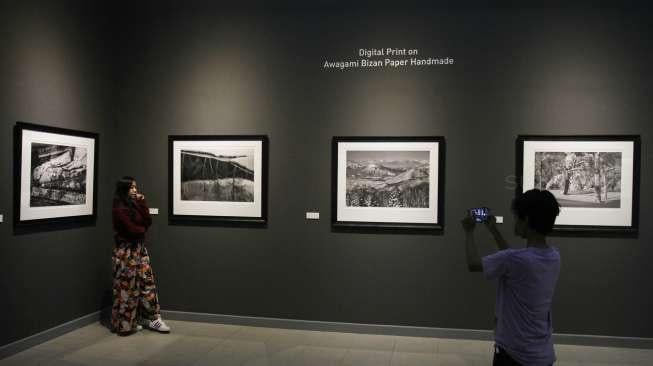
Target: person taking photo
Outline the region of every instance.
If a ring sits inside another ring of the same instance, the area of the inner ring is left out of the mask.
[[[547,244],[547,235],[552,231],[556,218],[560,212],[560,207],[556,199],[549,191],[532,189],[517,196],[512,203],[512,210],[515,216],[515,232],[526,241],[526,248],[511,249],[496,225],[496,218],[490,215],[485,223],[500,250],[484,257],[479,257],[473,234],[476,224],[474,219],[469,215],[462,220],[462,225],[465,232],[465,244],[468,269],[473,272],[482,272],[488,280],[499,280],[495,306],[495,348],[493,366],[516,365],[529,366],[552,365],[556,360],[552,337],[552,326],[551,305],[560,271],[561,259],[558,249]]]

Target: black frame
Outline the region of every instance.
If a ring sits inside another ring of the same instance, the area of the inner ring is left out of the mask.
[[[233,226],[266,226],[268,217],[268,191],[269,147],[269,140],[267,135],[168,135],[168,218],[170,224],[183,225],[195,225],[216,226],[220,225]],[[257,217],[229,216],[180,215],[173,214],[173,206],[174,202],[173,193],[173,143],[176,141],[262,141],[262,147],[261,197],[261,216]]]
[[[374,136],[370,137],[360,136],[335,136],[332,140],[332,196],[331,219],[332,226],[337,229],[370,229],[383,231],[384,230],[405,230],[421,232],[424,231],[431,231],[442,232],[444,229],[444,205],[446,146],[445,138],[442,136],[398,136],[386,137]],[[433,224],[429,223],[409,223],[377,222],[337,221],[337,194],[338,144],[342,142],[377,142],[381,143],[388,142],[429,142],[438,143],[438,203],[436,208],[438,222]]]
[[[551,234],[563,236],[567,235],[582,236],[636,236],[638,232],[639,222],[639,205],[641,146],[641,137],[638,135],[519,135],[516,140],[516,176],[517,186],[515,192],[515,197],[523,191],[524,141],[558,141],[581,142],[586,141],[599,142],[603,141],[610,142],[616,141],[633,142],[633,164],[632,211],[631,215],[632,219],[631,226],[611,226],[589,225],[555,225]]]
[[[98,177],[99,165],[99,135],[96,133],[49,126],[19,121],[14,126],[14,211],[13,225],[15,229],[32,229],[40,227],[47,228],[52,228],[91,225],[95,223],[97,216]],[[94,175],[92,178],[93,182],[92,213],[88,215],[82,215],[58,217],[28,220],[20,220],[21,177],[22,175],[22,139],[24,130],[34,131],[87,138],[94,140],[94,159],[93,163]]]

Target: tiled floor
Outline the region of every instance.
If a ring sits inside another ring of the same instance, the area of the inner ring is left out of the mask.
[[[86,365],[173,365],[177,366],[196,365],[228,366],[235,365],[260,366],[290,366],[353,365],[357,366],[460,365],[491,365],[492,342],[480,341],[374,335],[278,329],[172,321],[167,321],[174,331],[170,334],[160,334],[145,330],[128,337],[118,337],[99,324],[93,324],[52,340],[0,361],[0,366],[17,365],[21,366],[40,365],[63,366]],[[653,350],[571,346],[560,345],[556,347],[559,366],[584,365],[653,365]]]

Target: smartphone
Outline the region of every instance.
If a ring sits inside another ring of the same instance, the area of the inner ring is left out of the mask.
[[[486,222],[490,215],[490,209],[486,207],[480,207],[478,208],[473,208],[469,209],[470,215],[474,220],[477,223],[481,223]]]

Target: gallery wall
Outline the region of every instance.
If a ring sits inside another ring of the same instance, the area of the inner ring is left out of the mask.
[[[638,238],[555,237],[550,242],[561,250],[563,266],[553,308],[556,332],[653,338],[653,293],[648,283],[652,233],[650,225],[650,170],[646,168],[653,128],[650,122],[650,13],[625,10],[551,9],[509,10],[480,9],[376,8],[280,9],[266,12],[254,9],[230,10],[218,7],[168,7],[151,5],[123,28],[117,125],[122,132],[119,173],[135,175],[152,205],[163,213],[155,218],[149,241],[164,310],[327,321],[475,329],[492,329],[495,284],[467,271],[459,222],[466,208],[485,204],[507,220],[502,229],[515,246],[525,245],[512,234],[513,221],[509,209],[514,187],[515,141],[518,134],[637,134],[642,136],[641,226]],[[335,233],[330,226],[332,136],[371,136],[446,136],[445,232],[441,235],[376,232]],[[270,141],[269,220],[267,228],[253,228],[167,225],[167,136],[181,134],[268,134]],[[368,70],[324,70],[323,62],[358,58],[359,48],[416,48],[426,57],[454,57],[454,66]],[[493,250],[489,234],[481,229],[477,236],[483,254]],[[306,211],[320,211],[320,221],[305,220]]]
[[[230,9],[216,5],[169,5],[152,1],[129,7],[62,3],[1,8],[3,55],[0,59],[1,173],[6,186],[0,195],[0,206],[6,222],[0,224],[0,324],[6,325],[0,336],[0,346],[109,306],[111,231],[109,213],[113,183],[120,175],[135,175],[151,206],[159,208],[148,241],[164,310],[344,322],[473,329],[492,329],[495,284],[467,271],[459,222],[467,207],[486,205],[505,217],[504,232],[515,245],[524,245],[513,234],[509,207],[514,187],[515,138],[519,134],[638,134],[643,138],[639,236],[635,238],[555,237],[550,242],[559,248],[564,262],[553,307],[555,332],[653,338],[653,298],[647,269],[652,255],[650,173],[645,164],[651,160],[651,84],[650,13],[635,10],[458,8],[329,6]],[[439,235],[398,232],[341,232],[330,229],[332,136],[372,136],[446,136],[445,231]],[[167,220],[168,134],[266,134],[270,140],[269,221],[265,228],[169,225]],[[15,234],[11,227],[13,162],[12,135],[14,121],[25,121],[100,133],[98,216],[95,226]],[[454,65],[419,68],[324,70],[325,60],[357,59],[359,48],[415,48],[426,57],[452,57]],[[489,235],[481,229],[476,236],[483,254],[493,251]],[[319,221],[306,221],[306,211],[320,211]]]
[[[4,215],[4,222],[0,224],[0,325],[0,345],[4,345],[98,311],[109,301],[111,281],[110,258],[112,245],[109,210],[111,201],[113,158],[117,144],[112,113],[113,82],[109,74],[111,69],[100,39],[102,25],[97,17],[94,22],[88,20],[86,11],[67,2],[5,4],[0,5],[0,43],[2,47],[0,62],[0,176],[3,183],[0,192],[0,214]],[[96,225],[83,227],[67,226],[51,230],[41,227],[17,232],[13,231],[13,127],[16,120],[99,133],[98,217]]]

